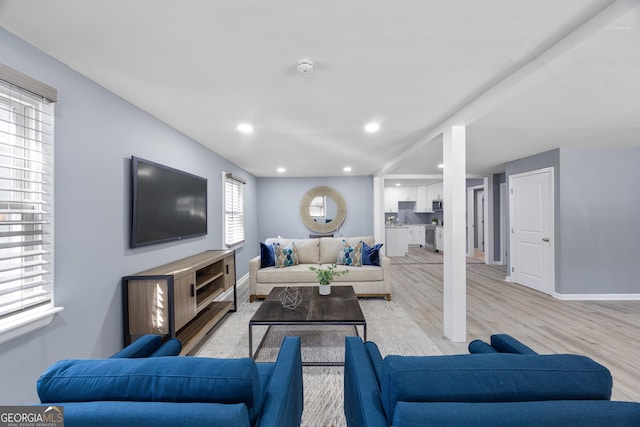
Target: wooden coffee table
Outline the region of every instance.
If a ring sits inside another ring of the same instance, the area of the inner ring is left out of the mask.
[[[364,340],[368,339],[366,321],[352,286],[332,286],[330,295],[325,296],[319,295],[318,286],[293,288],[299,291],[303,300],[295,310],[284,308],[279,298],[280,293],[285,287],[275,287],[261,305],[249,322],[249,356],[255,360],[272,326],[289,326],[294,325],[321,326],[354,325],[355,335],[359,337],[358,326],[362,326]],[[253,326],[268,326],[267,331],[256,348],[253,352]],[[343,362],[303,362],[304,366],[343,366]]]

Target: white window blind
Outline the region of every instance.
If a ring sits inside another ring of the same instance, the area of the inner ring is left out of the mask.
[[[0,332],[24,323],[24,319],[42,318],[42,313],[53,308],[53,147],[54,103],[5,79],[7,70],[4,66],[0,71]]]
[[[223,174],[224,180],[224,204],[225,208],[224,219],[224,224],[225,246],[230,247],[242,243],[245,239],[244,216],[244,186],[245,182],[235,177],[228,173]]]

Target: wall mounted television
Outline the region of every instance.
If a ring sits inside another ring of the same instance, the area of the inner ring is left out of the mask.
[[[200,236],[207,234],[207,179],[166,166],[133,156],[131,160],[131,192],[132,198],[130,247],[132,248]]]

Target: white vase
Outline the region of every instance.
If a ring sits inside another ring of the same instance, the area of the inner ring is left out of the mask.
[[[331,286],[330,284],[328,285],[319,285],[319,294],[322,295],[330,295],[331,293]]]

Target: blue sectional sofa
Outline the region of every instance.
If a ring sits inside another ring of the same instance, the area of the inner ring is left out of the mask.
[[[475,354],[444,356],[388,356],[383,358],[374,342],[363,343],[359,337],[346,337],[344,380],[344,410],[348,427],[420,426],[556,426],[640,426],[640,403],[611,401],[612,378],[607,368],[586,357],[577,355],[538,355],[528,347],[508,336],[497,336],[492,351],[486,348],[484,354]]]
[[[133,425],[137,427],[188,426],[270,426],[287,427],[299,426],[303,409],[302,363],[299,337],[285,337],[275,363],[257,363],[249,358],[227,359],[169,356],[131,358],[128,347],[117,357],[98,360],[62,360],[49,367],[37,381],[37,390],[42,404],[64,407],[65,426],[114,426]],[[139,342],[139,347],[152,347]]]

